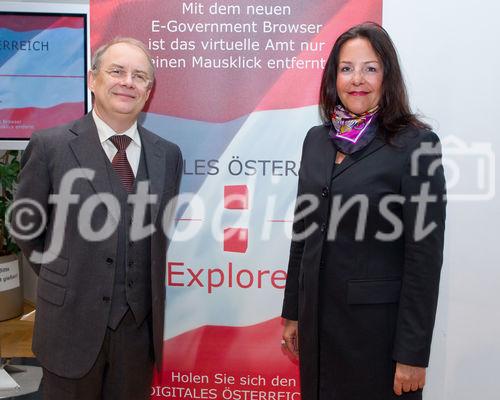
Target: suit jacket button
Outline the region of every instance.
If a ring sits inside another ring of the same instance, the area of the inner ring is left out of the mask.
[[[110,265],[113,264],[113,259],[109,257],[106,259],[106,263]]]
[[[128,265],[130,268],[134,266],[134,261],[130,261],[129,260]]]
[[[329,194],[329,190],[328,187],[324,187],[322,190],[322,196],[323,198],[327,198]]]
[[[133,287],[134,283],[133,281],[129,281],[128,283],[128,287],[131,288]]]
[[[322,223],[324,224],[321,224],[320,230],[323,234],[326,230],[326,223]]]
[[[106,296],[103,296],[102,300],[105,302],[109,302],[110,301],[110,297]]]

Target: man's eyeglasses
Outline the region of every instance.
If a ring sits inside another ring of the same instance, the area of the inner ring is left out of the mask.
[[[139,72],[131,72],[132,82],[139,87],[147,87],[151,83],[151,79],[145,73]],[[105,71],[110,77],[116,80],[123,80],[128,76],[129,72],[124,69],[119,68],[111,68]]]

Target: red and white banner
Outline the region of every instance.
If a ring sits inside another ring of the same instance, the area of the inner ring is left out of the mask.
[[[299,399],[300,386],[297,362],[288,358],[281,348],[281,305],[285,281],[302,138],[310,127],[319,123],[317,101],[322,71],[336,37],[352,25],[369,20],[381,23],[382,0],[291,0],[279,5],[273,1],[186,1],[136,0],[120,1],[90,0],[92,49],[116,36],[132,36],[142,40],[149,46],[156,67],[156,84],[143,123],[149,129],[180,145],[185,161],[177,224],[166,264],[167,300],[163,373],[155,377],[152,392],[156,399]]]

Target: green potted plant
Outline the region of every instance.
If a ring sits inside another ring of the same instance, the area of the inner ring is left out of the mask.
[[[6,213],[13,200],[14,194],[14,190],[20,168],[19,156],[21,151],[15,150],[7,150],[4,154],[0,156],[0,259],[0,321],[16,317],[22,313],[23,309],[23,296],[21,280],[21,269],[18,255],[20,250],[13,240],[8,230],[6,222]]]

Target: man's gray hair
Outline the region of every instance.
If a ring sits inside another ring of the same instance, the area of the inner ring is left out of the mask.
[[[151,82],[150,87],[153,83],[155,78],[155,68],[150,54],[148,49],[145,44],[141,41],[131,37],[121,37],[117,36],[109,42],[99,47],[94,53],[92,58],[91,67],[91,71],[96,72],[99,70],[103,54],[108,50],[108,48],[116,44],[123,43],[129,44],[137,47],[142,50],[147,57],[150,66],[151,78]]]

